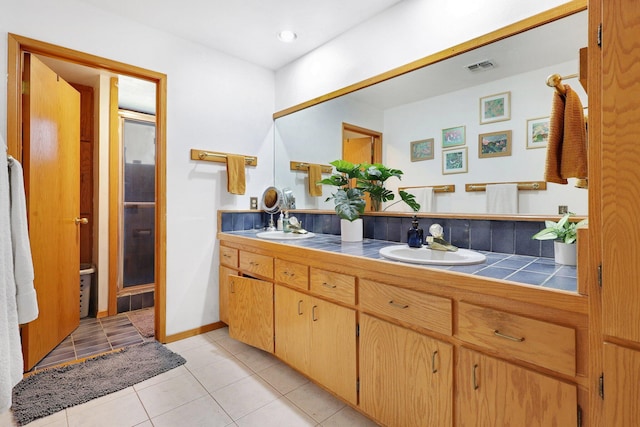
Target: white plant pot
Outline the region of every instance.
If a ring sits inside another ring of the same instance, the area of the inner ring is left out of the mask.
[[[554,250],[555,262],[559,264],[574,266],[578,265],[577,264],[577,244],[569,244],[562,242],[554,241]]]
[[[359,242],[363,240],[363,222],[361,218],[359,218],[353,221],[349,221],[341,218],[341,240],[344,242]]]

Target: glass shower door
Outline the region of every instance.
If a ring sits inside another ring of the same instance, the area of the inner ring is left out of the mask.
[[[122,289],[142,285],[154,284],[155,248],[155,138],[156,131],[155,117],[143,115],[133,117],[124,116],[122,126],[123,170],[122,239],[121,247],[122,273]]]

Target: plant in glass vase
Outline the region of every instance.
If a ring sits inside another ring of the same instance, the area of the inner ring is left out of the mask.
[[[333,200],[335,204],[335,210],[341,221],[343,240],[355,241],[355,239],[362,240],[362,225],[360,216],[364,213],[366,205],[366,197],[368,193],[373,211],[380,211],[383,202],[394,201],[395,193],[384,186],[387,179],[394,177],[400,179],[403,174],[401,170],[389,168],[379,163],[371,164],[366,163],[356,164],[343,160],[336,160],[330,163],[337,171],[329,177],[318,182],[325,185],[331,185],[337,187],[336,192],[331,194],[325,201]],[[398,193],[401,199],[386,207],[405,201],[414,211],[419,211],[420,205],[415,201],[415,196],[401,189]],[[345,235],[345,222],[353,222],[358,221],[360,231],[355,231],[353,237]]]

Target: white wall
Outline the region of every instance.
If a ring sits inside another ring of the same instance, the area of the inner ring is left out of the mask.
[[[428,0],[405,0],[320,47],[276,72],[276,111],[281,110],[379,74],[518,21],[566,2],[566,0],[515,1],[509,0],[456,0],[450,1]]]
[[[383,163],[403,170],[405,179],[400,183],[396,180],[389,180],[389,189],[395,189],[399,184],[406,186],[452,184],[456,185],[456,193],[435,194],[435,212],[453,212],[486,213],[486,192],[464,192],[465,183],[524,181],[543,181],[546,149],[526,149],[526,120],[550,115],[553,91],[544,84],[547,76],[556,73],[567,75],[576,73],[580,64],[575,60],[536,70],[394,108],[385,111]],[[570,211],[580,215],[586,215],[588,211],[587,190],[575,188],[575,180],[571,179],[569,185],[548,183],[546,191],[519,191],[519,213],[549,215],[557,213],[559,205],[567,205]],[[452,148],[468,147],[468,173],[443,175],[442,170],[442,128],[465,126],[466,144]],[[478,112],[479,98],[509,91],[511,96],[510,120],[480,125]],[[478,136],[483,133],[512,130],[512,155],[502,157],[478,158]],[[415,162],[410,162],[410,141],[434,138],[434,159]],[[578,93],[583,105],[587,106],[587,96],[577,80],[566,81]]]
[[[167,334],[173,334],[218,321],[217,255],[215,234],[217,229],[217,209],[249,208],[249,196],[259,196],[267,185],[273,181],[273,133],[271,116],[274,110],[274,77],[273,72],[201,46],[137,24],[73,0],[0,0],[0,69],[7,70],[7,32],[13,33],[167,74],[168,78],[167,127]],[[236,196],[226,193],[226,176],[223,164],[190,161],[189,148],[197,148],[259,156],[258,166],[247,169],[247,190],[245,196]],[[6,83],[0,84],[0,133],[6,137]]]

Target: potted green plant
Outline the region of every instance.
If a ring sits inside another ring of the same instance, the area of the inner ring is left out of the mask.
[[[357,241],[362,240],[362,221],[360,217],[364,212],[366,205],[366,193],[370,198],[373,211],[380,211],[383,202],[393,201],[395,197],[394,192],[384,187],[386,179],[393,177],[400,179],[403,174],[402,170],[392,169],[378,163],[372,164],[365,163],[356,164],[343,160],[336,160],[329,163],[335,167],[336,172],[329,177],[318,182],[318,183],[337,187],[337,191],[329,196],[325,201],[334,200],[336,213],[341,219],[342,237],[344,241]],[[420,205],[415,201],[415,196],[401,189],[398,193],[401,199],[391,204],[405,202],[415,211],[419,211]],[[356,230],[350,232],[344,229],[349,227],[348,223],[355,223]]]
[[[549,220],[545,221],[545,228],[532,236],[532,239],[543,240],[554,240],[554,252],[555,262],[559,264],[570,265],[576,265],[577,257],[576,245],[577,235],[577,229],[587,224],[587,218],[577,222],[570,221],[570,217],[574,215],[573,213],[566,213],[557,223]]]

